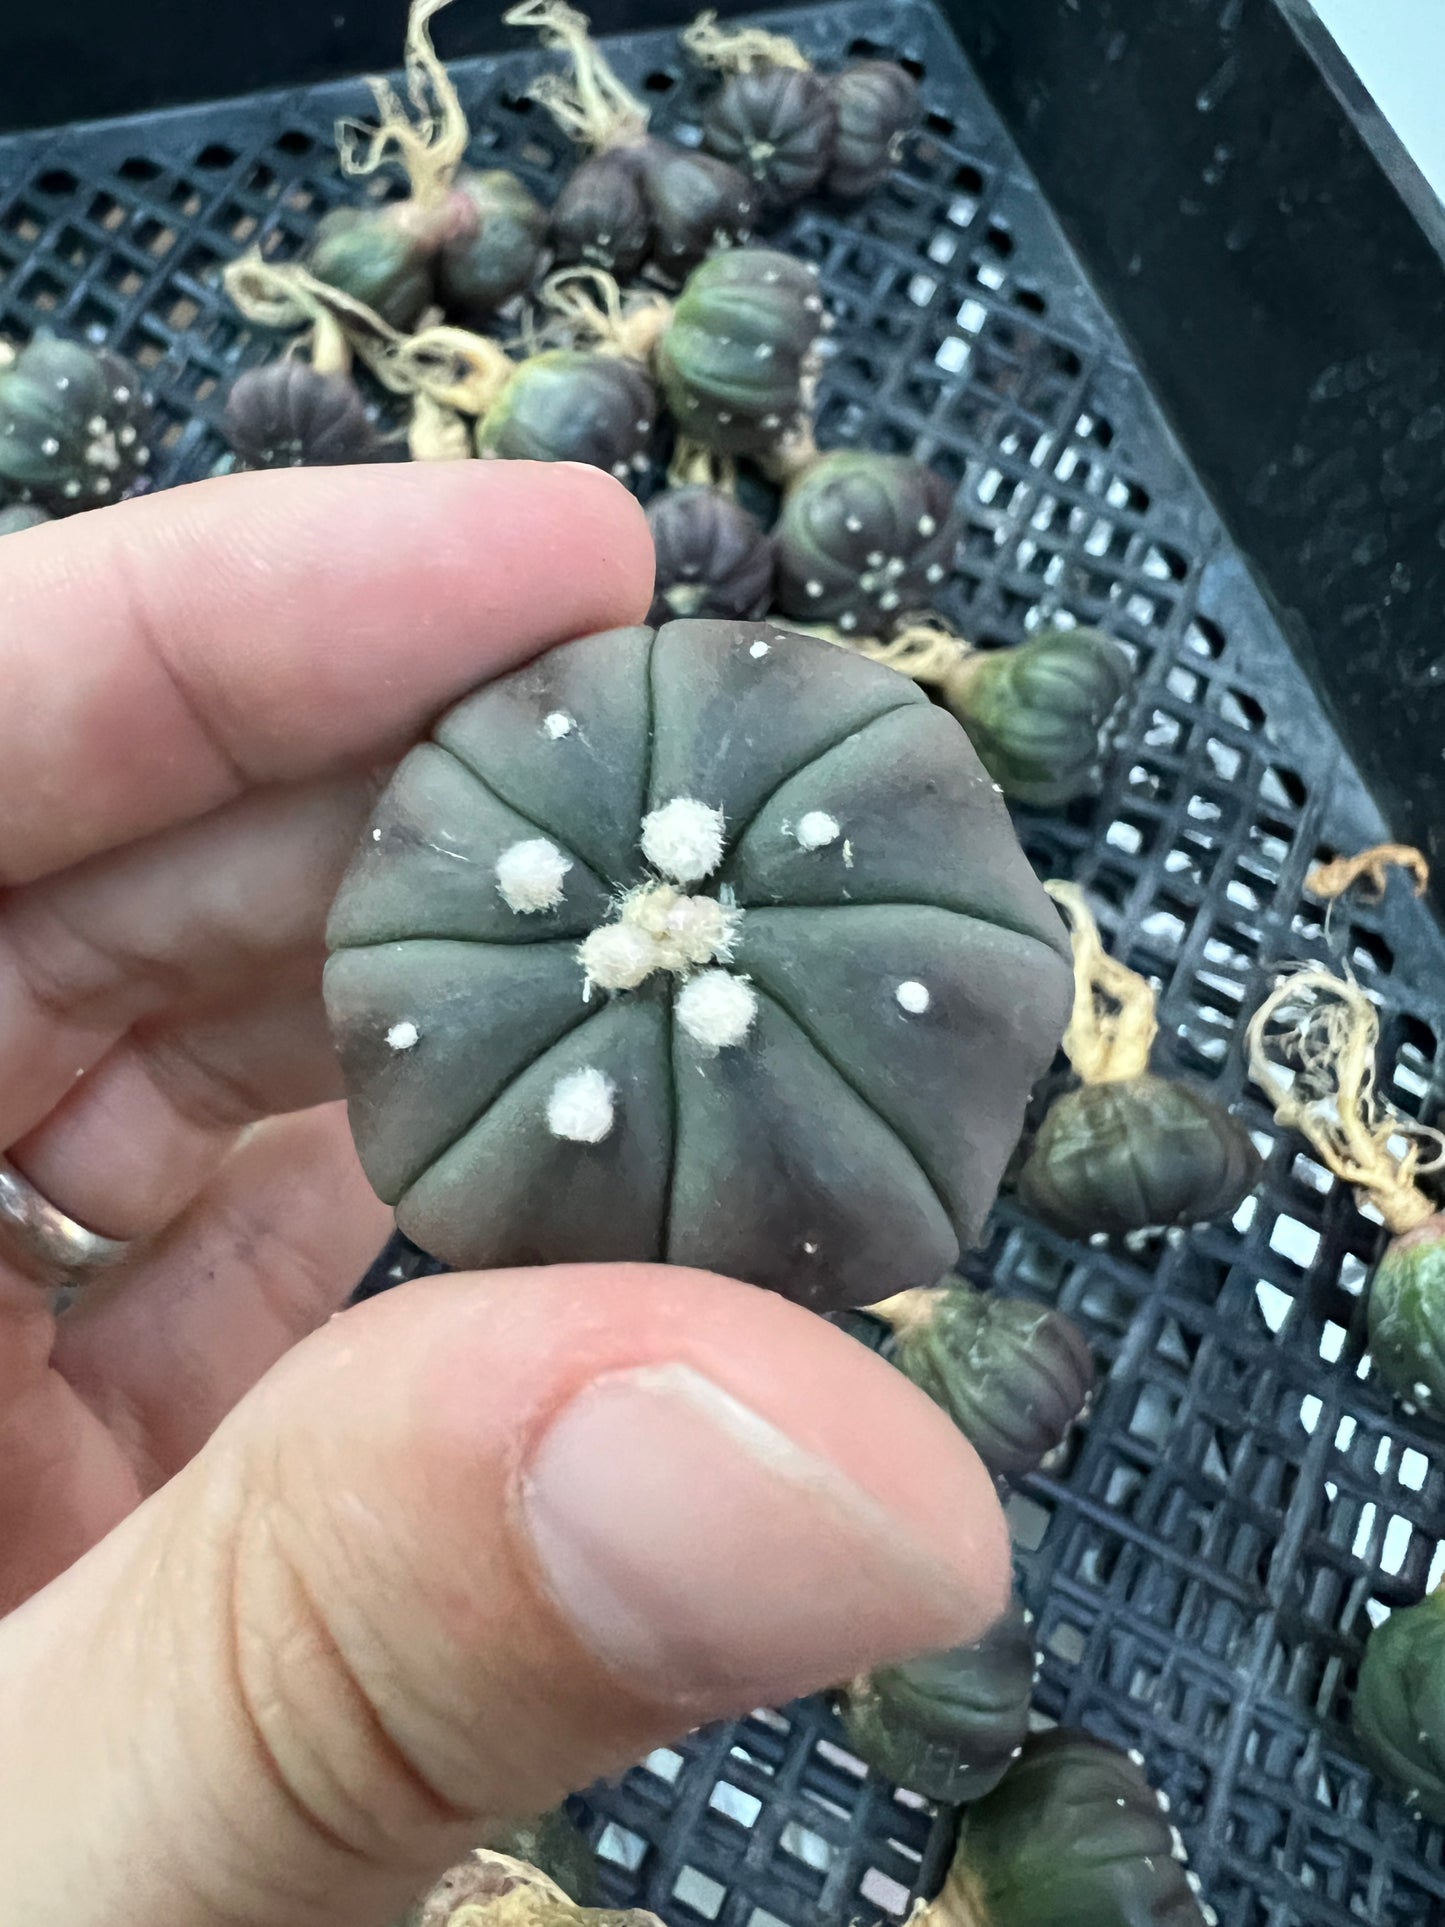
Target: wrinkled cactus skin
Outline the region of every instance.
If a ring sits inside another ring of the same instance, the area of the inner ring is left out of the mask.
[[[1125,1754],[1081,1732],[1055,1729],[1029,1737],[1019,1758],[992,1793],[964,1809],[958,1846],[940,1907],[952,1891],[960,1895],[962,1919],[992,1927],[1203,1927],[1206,1917],[1192,1889],[1180,1839],[1141,1771]]]
[[[1436,1823],[1445,1823],[1445,1592],[1435,1591],[1414,1606],[1397,1609],[1369,1635],[1352,1709],[1353,1729],[1364,1759],[1403,1799],[1409,1809]]]
[[[957,1804],[982,1798],[998,1784],[1025,1742],[1036,1652],[1023,1606],[1015,1598],[1000,1622],[976,1643],[885,1668],[859,1679],[842,1693],[840,1711],[848,1745],[867,1765],[897,1783],[942,1803]]]
[[[586,638],[554,650],[463,700],[397,768],[332,909],[326,991],[363,1168],[411,1238],[462,1267],[632,1258],[708,1267],[826,1310],[939,1277],[981,1229],[1035,1078],[1051,1056],[1071,998],[1067,940],[958,724],[897,672],[766,623],[677,621]],[[747,1029],[724,1046],[701,1041],[679,1013],[696,979],[680,965],[616,992],[589,982],[578,947],[662,886],[641,850],[644,819],[681,799],[722,818],[711,869],[677,895],[689,913],[733,908],[736,923],[706,974],[755,1005]],[[520,913],[503,898],[498,862],[541,836],[566,872],[553,897]],[[593,1072],[612,1098],[597,1136],[576,1143],[552,1119],[560,1083]]]
[[[434,238],[429,227],[406,202],[378,209],[339,207],[319,221],[306,264],[313,276],[364,304],[397,329],[411,331],[433,298],[432,261]]]
[[[1034,1469],[1062,1442],[1087,1405],[1094,1381],[1094,1360],[1082,1332],[1064,1313],[1036,1302],[979,1291],[959,1280],[928,1294],[926,1315],[902,1327],[884,1354],[953,1418],[995,1478],[1016,1479]]]
[[[1147,1073],[1131,1080],[1083,1085],[1065,1093],[1049,1110],[1018,1180],[1021,1202],[1053,1228],[1069,1236],[1115,1235],[1230,1216],[1258,1181],[1263,1164],[1244,1125],[1211,1099],[1187,1085]]]
[[[918,84],[899,64],[888,61],[864,61],[842,71],[831,81],[837,118],[833,160],[825,185],[831,193],[846,198],[860,198],[876,190],[890,176],[901,155],[902,140],[918,119],[920,103]]]
[[[772,542],[757,521],[724,492],[701,486],[664,491],[648,505],[647,516],[656,554],[655,597],[647,620],[657,625],[675,617],[737,618],[750,619],[762,616],[771,604],[774,566]]]
[[[287,359],[242,373],[232,385],[221,426],[240,467],[255,469],[356,464],[373,461],[381,454],[379,440],[355,384],[346,376],[319,372],[304,361]]]
[[[624,481],[643,468],[655,422],[658,402],[651,380],[640,366],[622,357],[587,350],[551,350],[530,358],[520,366],[497,401],[477,425],[477,448],[481,456],[544,461],[577,461],[604,468]]]
[[[1438,1215],[1391,1240],[1371,1280],[1368,1301],[1368,1338],[1377,1371],[1404,1405],[1437,1420],[1445,1419],[1445,1217]]]
[[[958,533],[950,485],[933,470],[908,458],[848,450],[823,455],[789,488],[775,532],[778,561],[777,609],[800,620],[837,625],[845,633],[886,636],[906,615],[924,613],[950,574]]]
[[[766,200],[775,205],[791,204],[819,186],[833,159],[838,117],[832,81],[808,70],[782,66],[767,66],[729,75],[708,108],[703,123],[703,142],[710,152],[737,167],[760,187]]]
[[[55,513],[113,502],[149,486],[155,422],[138,373],[121,355],[41,333],[19,352],[11,364],[0,369],[0,483],[27,494]]]
[[[1010,799],[1033,805],[1054,808],[1087,793],[1095,786],[1105,731],[1133,681],[1130,659],[1121,646],[1097,630],[1074,628],[1043,630],[1023,644],[969,657],[945,693],[949,705],[967,731],[986,768]]]
[[[721,454],[760,453],[778,445],[797,422],[805,401],[805,384],[824,317],[817,270],[787,255],[764,249],[738,249],[710,258],[687,279],[657,353],[658,379],[682,433]]]

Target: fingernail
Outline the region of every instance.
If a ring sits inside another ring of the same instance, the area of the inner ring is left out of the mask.
[[[671,1364],[618,1373],[596,1381],[561,1412],[543,1435],[522,1478],[521,1507],[547,1590],[582,1640],[614,1672],[657,1698],[705,1704],[719,1712],[811,1691],[888,1660],[974,1638],[982,1631],[978,1594],[962,1573],[836,1467],[802,1447],[760,1414],[689,1367]]]

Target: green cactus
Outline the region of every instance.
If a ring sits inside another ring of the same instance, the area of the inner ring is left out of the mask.
[[[222,419],[222,430],[235,454],[237,467],[249,469],[356,464],[374,461],[381,452],[379,439],[355,384],[346,376],[320,372],[303,361],[290,358],[242,373],[233,383]]]
[[[1445,1418],[1445,1218],[1437,1214],[1392,1239],[1371,1279],[1368,1300],[1368,1337],[1377,1372],[1407,1408],[1437,1419]]]
[[[933,470],[908,458],[848,449],[820,456],[790,485],[775,532],[778,561],[776,607],[783,613],[808,622],[834,624],[845,634],[885,636],[906,616],[926,608],[950,574],[958,534],[950,485]]]
[[[825,182],[826,189],[843,198],[860,198],[876,190],[890,175],[901,156],[903,139],[919,117],[920,101],[918,84],[904,68],[892,61],[862,61],[833,76],[832,87],[837,122],[832,163]]]
[[[454,232],[439,245],[435,259],[436,294],[445,310],[467,321],[486,318],[532,285],[542,261],[548,222],[548,212],[519,178],[505,170],[463,170],[458,174],[448,202]]]
[[[395,328],[409,333],[433,299],[432,263],[436,245],[433,218],[407,201],[376,209],[344,207],[333,210],[318,223],[305,264],[317,279],[358,300]]]
[[[1407,1807],[1432,1821],[1445,1824],[1445,1590],[1436,1590],[1412,1607],[1397,1609],[1370,1633],[1352,1708],[1352,1725],[1362,1753],[1369,1765],[1401,1794]]]
[[[838,1696],[846,1743],[867,1765],[893,1781],[940,1803],[955,1804],[976,1800],[991,1792],[1020,1753],[1028,1731],[1029,1705],[1035,1673],[1035,1649],[1030,1629],[1031,1617],[1016,1597],[999,1623],[975,1643],[875,1671],[856,1680]]]
[[[41,333],[0,369],[0,483],[33,497],[52,511],[86,508],[116,500],[149,486],[154,449],[155,423],[137,371],[117,353]]]
[[[546,461],[577,461],[604,468],[625,481],[644,468],[657,410],[656,392],[644,368],[621,356],[597,351],[558,349],[539,354],[522,363],[477,426],[477,448],[481,456]]]
[[[771,603],[774,564],[772,542],[756,520],[728,494],[709,487],[693,486],[665,491],[651,501],[646,512],[656,557],[654,599],[648,620],[657,625],[674,617],[755,618],[764,614]]]
[[[332,911],[326,990],[363,1167],[410,1237],[462,1266],[633,1258],[706,1266],[828,1309],[939,1276],[981,1228],[1033,1080],[1052,1052],[1069,994],[1062,932],[1019,849],[1004,809],[954,720],[891,670],[763,623],[683,621],[590,637],[558,649],[463,700],[398,767]]]
[[[884,1354],[953,1418],[995,1478],[1016,1479],[1035,1468],[1057,1447],[1086,1408],[1094,1382],[1094,1360],[1082,1332],[1061,1311],[1027,1300],[980,1292],[959,1278],[932,1290],[911,1291],[869,1308],[893,1329]]]
[[[775,205],[787,205],[809,194],[820,184],[833,161],[838,115],[832,83],[807,69],[788,66],[764,66],[729,75],[709,106],[703,122],[703,141],[710,152],[735,166],[758,184],[766,200]]]
[[[945,700],[964,726],[989,773],[1011,800],[1054,808],[1090,791],[1096,781],[1104,735],[1132,680],[1132,663],[1120,645],[1096,630],[1078,627],[1044,629],[1018,647],[968,654],[944,687]]]

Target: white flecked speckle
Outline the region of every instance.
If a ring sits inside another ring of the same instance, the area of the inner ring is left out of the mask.
[[[1202,1891],[1202,1881],[1199,1875],[1192,1870],[1185,1870],[1185,1880],[1191,1891],[1197,1895]]]
[[[644,856],[664,875],[680,883],[694,883],[709,875],[722,859],[724,823],[723,812],[695,798],[677,797],[649,813],[642,822],[641,846]]]
[[[566,712],[558,710],[551,712],[545,716],[541,725],[542,733],[551,740],[556,741],[570,735],[575,727],[575,719]]]
[[[1428,1384],[1422,1381],[1417,1381],[1412,1389],[1416,1398],[1423,1402],[1428,1402],[1431,1397],[1431,1390]]]
[[[845,867],[851,870],[854,864],[853,847],[850,840],[845,840],[842,853]]]
[[[817,1254],[819,1248],[816,1241],[809,1240],[805,1240],[802,1245],[802,1249],[805,1255],[812,1256]]]
[[[928,987],[918,980],[904,980],[896,986],[895,997],[898,1004],[905,1012],[915,1015],[924,1013],[930,1007],[931,997]]]
[[[1156,1793],[1157,1803],[1161,1812],[1168,1814],[1171,1809],[1171,1803],[1166,1793],[1159,1789]]]
[[[548,838],[523,839],[505,848],[498,857],[495,868],[497,888],[507,906],[518,914],[531,914],[553,908],[563,900],[565,875],[572,869],[572,862]]]
[[[386,1042],[393,1051],[405,1051],[414,1047],[418,1041],[420,1033],[416,1024],[409,1020],[403,1020],[391,1025],[386,1034]]]
[[[371,830],[371,841],[379,843],[382,839],[382,830],[378,827]]]
[[[811,851],[821,849],[836,841],[840,833],[840,825],[832,815],[819,809],[805,813],[798,823],[794,832],[797,841],[804,850]]]
[[[823,593],[823,584],[815,578],[806,580],[805,591],[810,598],[820,598]]]
[[[104,416],[96,415],[89,419],[86,425],[87,432],[93,436],[98,436],[106,432],[108,425]]]
[[[59,453],[60,443],[56,437],[45,437],[41,444],[42,453],[50,458]]]
[[[1145,1764],[1145,1758],[1141,1750],[1136,1749],[1130,1749],[1127,1754],[1127,1758],[1135,1765],[1142,1768]]]
[[[78,479],[72,477],[64,483],[62,493],[69,498],[75,498],[80,494],[81,485]]]
[[[867,566],[872,569],[880,568],[884,565],[885,559],[883,552],[878,549],[869,553],[866,558]]]
[[[846,530],[853,533],[860,532],[863,526],[861,518],[854,514],[845,515],[844,525]]]
[[[677,1021],[693,1040],[711,1052],[737,1046],[744,1040],[756,1017],[758,997],[747,981],[721,969],[708,969],[691,978],[679,992],[675,1007]]]
[[[890,589],[883,592],[878,599],[880,609],[890,611],[898,607],[900,600],[899,593],[895,590]]]
[[[945,571],[942,565],[938,563],[931,563],[925,570],[925,579],[932,583],[937,583],[943,579]]]
[[[607,1076],[594,1066],[584,1066],[560,1077],[549,1094],[546,1110],[548,1129],[555,1138],[570,1142],[595,1144],[604,1140],[612,1129],[615,1116],[615,1086]]]
[[[766,656],[770,653],[770,645],[759,639],[750,646],[749,654],[752,659],[759,660]]]
[[[937,520],[930,514],[924,513],[919,517],[917,525],[918,532],[925,537],[930,537],[937,532]]]
[[[857,618],[856,613],[850,610],[845,610],[839,615],[838,626],[841,631],[850,632],[857,628]]]

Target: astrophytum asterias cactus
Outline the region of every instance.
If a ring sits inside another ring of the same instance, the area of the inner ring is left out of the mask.
[[[830,645],[760,623],[681,621],[596,635],[559,648],[463,700],[399,766],[333,908],[326,990],[363,1167],[410,1237],[451,1264],[477,1266],[593,1259],[657,1259],[714,1268],[826,1310],[937,1277],[978,1233],[1019,1128],[1028,1087],[1050,1058],[1069,1002],[1065,938],[959,725],[902,676]]]

